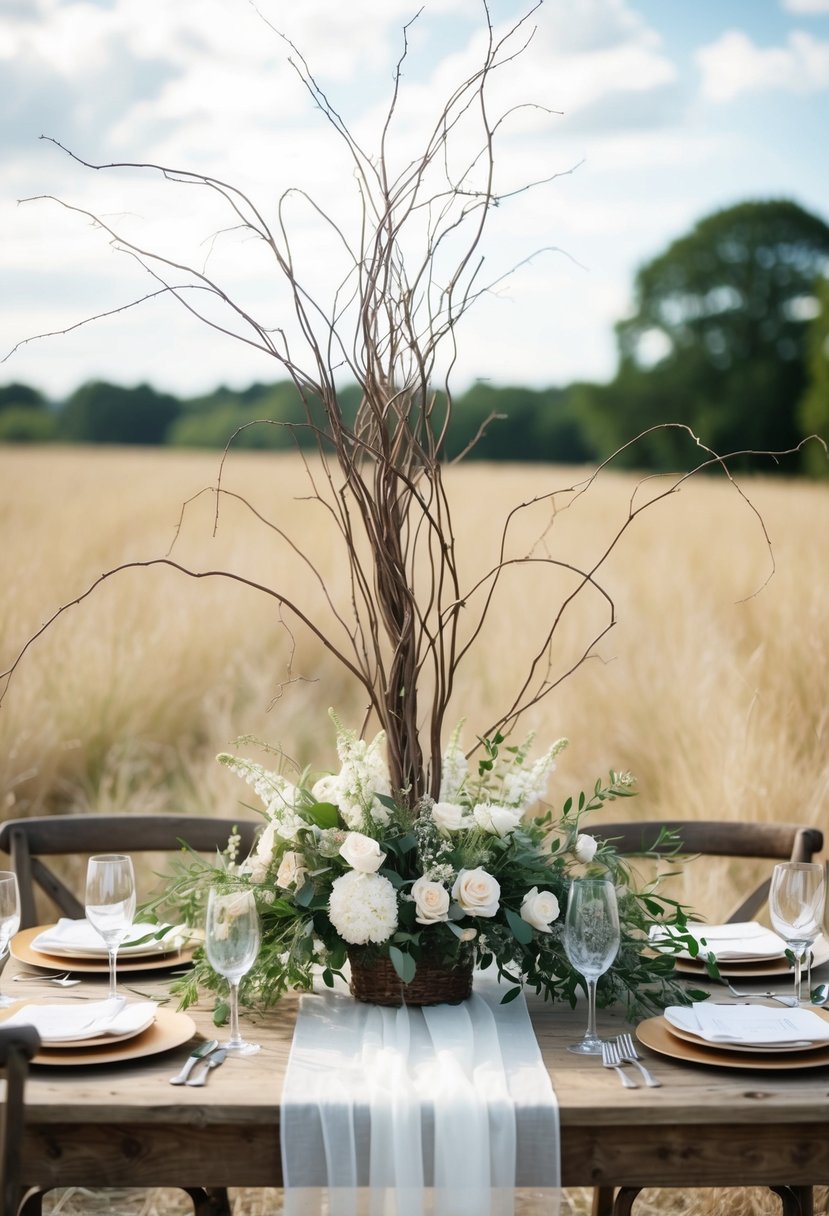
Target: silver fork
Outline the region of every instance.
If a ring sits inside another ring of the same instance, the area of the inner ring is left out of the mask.
[[[648,1087],[660,1087],[662,1083],[653,1076],[643,1063],[631,1035],[627,1033],[621,1033],[618,1037],[618,1045],[621,1058],[634,1064],[639,1070]]]
[[[70,971],[53,975],[38,973],[18,973],[13,978],[13,982],[48,982],[63,987],[70,987],[81,983],[81,980],[72,978]]]
[[[749,992],[737,990],[727,978],[725,981],[726,985],[733,996],[743,999],[772,999],[787,1007],[795,1007],[797,1003],[794,997],[769,991],[764,992],[758,991]]]
[[[624,1072],[622,1066],[624,1062],[621,1057],[618,1045],[615,1041],[602,1040],[601,1046],[602,1052],[602,1064],[607,1068],[614,1068],[618,1074],[624,1087],[629,1089],[638,1088],[636,1082]]]

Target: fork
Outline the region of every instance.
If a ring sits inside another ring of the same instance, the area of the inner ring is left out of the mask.
[[[39,973],[18,973],[13,978],[13,982],[47,982],[55,984],[62,987],[70,987],[81,983],[81,980],[73,978],[70,972],[65,972],[52,975],[46,975]]]
[[[618,1074],[624,1087],[629,1089],[638,1088],[637,1084],[623,1070],[622,1066],[624,1062],[621,1057],[618,1044],[614,1041],[602,1040],[601,1046],[602,1064],[607,1068],[614,1068]]]
[[[794,1007],[798,1004],[793,996],[766,991],[767,992],[757,991],[749,992],[737,990],[727,978],[725,981],[726,985],[733,996],[743,999],[772,999],[787,1007]]]
[[[639,1070],[648,1087],[660,1087],[662,1083],[653,1076],[643,1063],[631,1035],[625,1032],[618,1035],[617,1040],[621,1058],[635,1065]]]

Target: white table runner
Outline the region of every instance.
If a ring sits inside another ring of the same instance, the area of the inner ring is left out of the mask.
[[[286,1216],[309,1216],[320,1211],[321,1191],[329,1190],[329,1210],[337,1216],[426,1216],[510,1216],[516,1187],[552,1192],[544,1197],[555,1212],[560,1175],[558,1106],[532,1027],[523,995],[506,1006],[499,1004],[504,991],[493,977],[476,974],[473,997],[459,1006],[389,1009],[359,1003],[342,991],[325,991],[302,997],[281,1102],[281,1143]]]

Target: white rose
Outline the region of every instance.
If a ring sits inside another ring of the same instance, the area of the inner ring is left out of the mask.
[[[559,901],[553,892],[541,891],[535,886],[525,894],[521,905],[520,914],[522,918],[534,928],[542,932],[550,932],[552,922],[558,918],[560,911]]]
[[[302,855],[294,851],[287,851],[283,856],[278,869],[275,882],[277,886],[284,889],[299,888],[303,885],[307,870]]]
[[[597,849],[597,841],[592,835],[586,834],[578,834],[573,851],[576,858],[580,863],[589,864],[593,859]]]
[[[428,924],[447,921],[450,901],[449,893],[441,883],[429,880],[422,876],[413,883],[411,894],[415,901],[417,922],[421,924]]]
[[[473,815],[476,823],[483,831],[496,834],[500,837],[506,836],[517,829],[521,820],[521,811],[502,806],[486,804],[479,804],[474,808]]]
[[[387,855],[380,850],[378,842],[372,838],[358,832],[349,832],[339,850],[339,853],[353,869],[365,873],[375,873],[379,868]]]
[[[443,801],[434,803],[431,812],[431,816],[438,828],[447,831],[457,831],[465,825],[466,816],[463,807],[457,804]]]
[[[339,794],[339,781],[338,776],[332,774],[321,777],[312,787],[312,795],[318,802],[337,803]]]
[[[462,869],[459,873],[452,890],[452,896],[464,912],[481,917],[492,917],[496,915],[499,906],[500,886],[496,879],[481,867],[472,870]]]

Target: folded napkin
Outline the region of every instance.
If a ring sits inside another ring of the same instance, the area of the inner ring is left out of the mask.
[[[722,1005],[701,1001],[689,1007],[667,1007],[664,1015],[667,1021],[678,1028],[697,1035],[712,1044],[763,1047],[772,1050],[777,1047],[808,1046],[815,1043],[829,1042],[829,1023],[815,1012],[804,1008],[775,1008],[753,1004]]]
[[[96,929],[86,919],[76,920],[62,917],[56,924],[40,933],[31,944],[33,949],[46,952],[69,953],[75,951],[106,954],[106,946]],[[185,925],[167,926],[149,923],[138,923],[132,925],[124,941],[119,947],[119,955],[136,954],[166,953],[179,948],[188,935]],[[153,936],[163,930],[163,935],[157,939]]]
[[[686,926],[686,933],[693,937],[699,945],[699,958],[704,959],[711,953],[719,960],[758,959],[778,958],[783,956],[787,947],[785,941],[770,930],[756,922],[737,922],[712,925],[690,922]],[[672,926],[651,926],[650,941],[657,946],[677,937],[677,930]],[[687,951],[681,950],[678,955],[688,957]]]
[[[115,997],[100,1001],[90,1001],[71,1006],[65,1001],[60,1004],[28,1004],[3,1021],[2,1025],[6,1027],[34,1025],[43,1043],[80,1041],[107,1035],[118,1036],[139,1032],[151,1024],[155,1016],[156,1006],[152,1001],[126,1003],[125,998]]]

